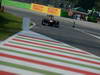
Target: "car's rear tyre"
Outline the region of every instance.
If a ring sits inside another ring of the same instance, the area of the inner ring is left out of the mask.
[[[54,26],[54,27],[59,28],[60,26],[59,27],[59,22],[57,20]]]
[[[42,25],[45,26],[46,26],[46,24],[43,20],[42,22]]]

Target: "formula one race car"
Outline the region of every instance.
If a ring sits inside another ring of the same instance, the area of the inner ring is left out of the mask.
[[[54,17],[55,16],[49,15],[46,16],[48,17],[42,20],[42,25],[46,26],[50,26],[54,27],[59,28],[59,21],[55,20]]]

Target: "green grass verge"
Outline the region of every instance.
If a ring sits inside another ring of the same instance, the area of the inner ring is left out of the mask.
[[[20,20],[22,20],[21,17],[17,17],[13,15],[8,13],[0,12],[0,40],[3,40],[15,33],[21,30],[22,21]]]
[[[18,7],[16,8],[21,8],[30,9],[31,8],[31,4],[20,2],[15,1],[11,0],[3,0],[2,5],[11,6]]]
[[[0,40],[3,40],[7,38],[7,37],[12,35],[12,33],[0,31]]]

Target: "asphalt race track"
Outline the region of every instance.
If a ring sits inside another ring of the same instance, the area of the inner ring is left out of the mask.
[[[71,45],[75,47],[79,48],[92,53],[96,55],[100,56],[100,39],[98,39],[94,37],[87,34],[83,33],[82,32],[77,30],[77,26],[76,28],[72,28],[72,24],[64,23],[60,23],[60,28],[56,28],[45,26],[40,25],[42,24],[37,25],[32,28],[33,31],[46,35],[55,39]]]
[[[42,26],[41,24],[41,20],[45,17],[41,15],[38,15],[40,16],[34,14],[33,12],[29,12],[25,11],[27,12],[21,10],[21,12],[16,9],[12,10],[14,9],[7,9],[7,11],[15,14],[19,16],[27,15],[27,16],[32,18],[32,22],[33,20],[36,24],[35,27],[34,25],[32,29],[31,27],[31,30],[37,32],[48,36],[52,38],[63,42],[69,44],[73,46],[84,50],[92,53],[98,56],[100,56],[100,33],[99,35],[100,31],[97,27],[97,29],[94,29],[90,27],[91,28],[87,27],[86,27],[79,25],[76,24],[76,28],[72,28],[73,24],[74,23],[63,21],[64,20],[60,20],[60,28],[55,28],[46,26]]]

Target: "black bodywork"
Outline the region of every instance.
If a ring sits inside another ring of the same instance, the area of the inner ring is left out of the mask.
[[[55,16],[48,15],[50,16],[46,16],[48,17],[42,20],[42,25],[47,26],[49,26],[59,28],[59,21],[55,20],[54,17]]]

